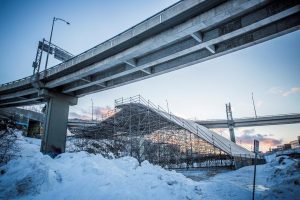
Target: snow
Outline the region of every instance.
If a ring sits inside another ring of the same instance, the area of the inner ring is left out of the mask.
[[[271,155],[268,163],[263,165],[257,165],[256,184],[255,199],[271,199],[269,200],[278,199],[300,199],[300,160],[290,158],[287,156],[275,157]],[[254,166],[247,166],[235,171],[219,174],[205,181],[200,181],[199,186],[201,189],[202,197],[206,199],[228,199],[232,200],[245,199],[251,199],[252,195]]]
[[[71,130],[67,129],[67,136],[74,136],[74,134],[69,131]]]
[[[137,160],[131,157],[125,157],[118,159],[106,159],[100,155],[89,154],[85,152],[71,153],[64,153],[53,159],[39,152],[39,148],[40,139],[22,138],[20,135],[18,143],[22,150],[19,158],[12,160],[0,169],[6,172],[0,176],[0,199],[41,199],[45,200],[50,199],[131,199],[199,199],[197,187],[197,182],[188,179],[183,175],[174,171],[167,171],[158,166],[155,166],[146,161],[139,166]]]
[[[131,157],[125,157],[117,159],[107,159],[98,154],[96,155],[85,152],[69,153],[64,153],[53,159],[46,155],[40,154],[40,140],[24,137],[18,132],[18,144],[21,148],[18,157],[0,168],[0,170],[5,172],[0,178],[0,199],[59,199],[70,199],[74,200],[79,199],[116,199],[120,200],[127,199],[167,199],[196,199],[219,200],[251,199],[253,175],[253,166],[249,166],[233,171],[229,171],[223,170],[220,174],[207,175],[210,173],[195,170],[184,173],[191,177],[198,177],[197,182],[185,177],[183,174],[172,171],[168,171],[158,166],[153,165],[146,161],[139,166],[138,161]],[[273,156],[269,156],[268,163],[264,165],[257,165],[257,176],[256,199],[300,199],[300,160],[284,156],[277,157]]]

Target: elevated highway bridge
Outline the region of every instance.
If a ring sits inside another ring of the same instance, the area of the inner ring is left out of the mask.
[[[45,124],[45,137],[42,143],[42,151],[46,153],[51,152],[55,149],[60,149],[62,153],[65,148],[66,134],[69,106],[77,104],[77,99],[82,96],[110,89],[172,71],[211,59],[272,39],[299,29],[300,19],[300,0],[237,0],[233,1],[219,0],[183,0],[167,8],[127,30],[104,42],[62,63],[46,70],[25,78],[0,85],[0,107],[10,107],[47,102],[47,115]]]
[[[289,124],[300,123],[300,114],[287,114],[285,115],[280,115],[264,116],[260,116],[256,118],[251,117],[245,118],[237,118],[233,119],[233,126],[236,127],[244,127],[259,126],[278,125]],[[224,119],[221,119],[217,120],[204,120],[194,121],[197,123],[201,125],[211,129],[218,128],[228,128],[228,120]]]

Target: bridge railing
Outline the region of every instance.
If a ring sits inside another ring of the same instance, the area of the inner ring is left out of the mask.
[[[23,81],[27,80],[31,80],[31,78],[35,75],[32,75],[19,79],[9,82],[5,83],[0,85],[0,87],[9,85],[17,83]],[[58,64],[43,71],[36,73],[39,74],[40,77],[45,77],[46,75],[46,73],[47,75],[49,71],[59,67],[64,64],[64,63],[68,61],[68,60],[64,62]]]
[[[16,83],[24,80],[29,79],[33,76],[31,75],[32,76],[23,77],[25,78],[17,79],[17,80],[2,84],[1,83],[1,87],[4,86]]]

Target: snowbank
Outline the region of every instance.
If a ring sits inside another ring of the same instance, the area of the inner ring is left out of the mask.
[[[265,199],[269,200],[278,199],[283,199],[300,200],[300,160],[291,158],[287,156],[276,157],[272,155],[268,157],[269,162],[266,164],[257,166],[255,199]],[[252,195],[253,181],[253,176],[254,166],[247,166],[235,171],[219,174],[205,181],[200,181],[198,187],[201,188],[202,197],[208,200],[225,199],[235,200],[246,199],[251,199]]]
[[[171,171],[167,171],[158,166],[154,166],[146,161],[139,166],[137,160],[130,157],[126,157],[119,159],[106,159],[99,155],[93,155],[85,152],[73,153],[64,153],[54,159],[40,153],[39,148],[40,140],[20,137],[18,143],[22,150],[18,158],[9,162],[9,163],[0,169],[6,172],[0,176],[0,199],[41,199],[45,200],[49,199],[109,199],[113,200],[132,199],[171,199],[199,199],[199,190],[197,186],[197,182],[188,179],[181,174]]]
[[[107,159],[100,155],[89,154],[85,152],[71,153],[64,153],[54,159],[40,153],[40,140],[36,139],[22,137],[21,134],[17,134],[19,147],[21,148],[17,159],[11,161],[6,165],[0,168],[0,171],[4,170],[5,174],[0,175],[0,199],[29,199],[58,200],[62,199],[71,200],[82,199],[86,200],[91,199],[116,200],[128,199],[149,199],[153,200],[158,199],[170,200],[183,199],[230,200],[251,199],[252,192],[253,170],[253,166],[247,166],[235,171],[225,172],[212,177],[207,177],[197,182],[188,179],[181,174],[174,171],[167,171],[158,166],[154,166],[146,161],[139,166],[137,160],[130,157],[126,157],[118,159]],[[275,157],[270,155],[268,164],[257,166],[257,178],[256,199],[300,199],[300,163],[299,159],[294,159],[287,156]]]
[[[270,189],[265,193],[262,196],[267,199],[300,199],[300,159],[293,159],[287,156],[280,156],[273,159],[267,166],[272,169],[270,175],[266,180],[266,184]]]

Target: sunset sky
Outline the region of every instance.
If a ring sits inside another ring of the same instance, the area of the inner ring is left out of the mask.
[[[94,102],[96,115],[98,119],[104,111],[113,107],[116,98],[133,96],[139,94],[165,108],[168,101],[170,110],[177,115],[185,118],[196,119],[226,119],[225,103],[231,102],[233,109],[233,117],[254,117],[251,96],[253,91],[258,116],[294,113],[300,113],[300,30],[292,33],[249,48],[166,74],[110,90],[86,96],[80,99],[78,105],[71,107],[70,112],[70,117],[91,118],[91,98]],[[62,18],[71,22],[70,27],[58,21],[55,25],[53,37],[53,43],[76,55],[114,36],[176,2],[172,0],[127,0],[101,1],[93,0],[89,1],[71,0],[38,1],[34,0],[23,1],[11,0],[0,0],[0,44],[1,48],[0,61],[0,83],[4,83],[32,75],[32,61],[34,60],[38,41],[44,38],[49,39],[52,20],[53,16]],[[250,149],[254,138],[258,138],[262,145],[262,150],[266,150],[270,147],[294,140],[300,133],[300,124],[241,128],[235,129],[238,142]],[[224,136],[229,137],[226,129],[215,130]],[[59,63],[51,58],[50,66]]]

